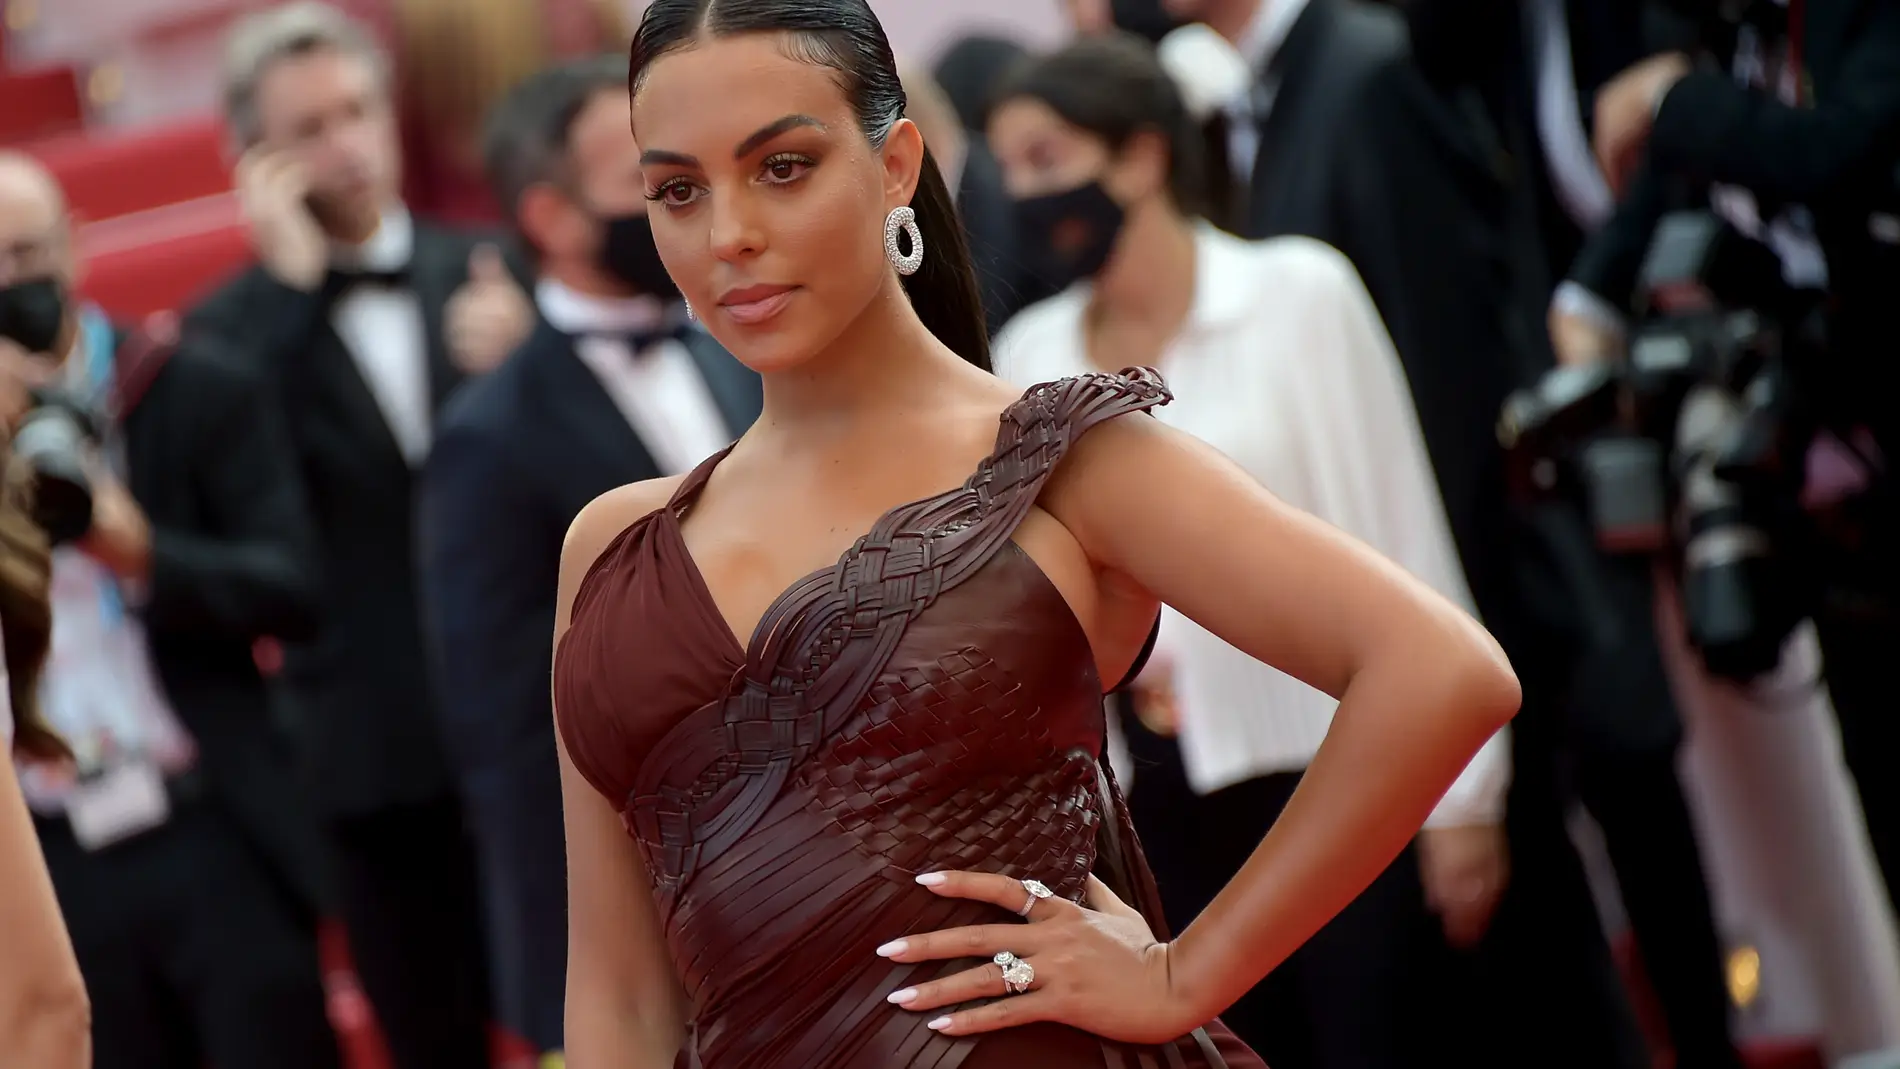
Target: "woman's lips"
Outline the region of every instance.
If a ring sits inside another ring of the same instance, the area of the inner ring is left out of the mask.
[[[729,318],[740,325],[757,325],[768,321],[783,310],[798,287],[759,285],[731,291],[721,297],[719,304]]]

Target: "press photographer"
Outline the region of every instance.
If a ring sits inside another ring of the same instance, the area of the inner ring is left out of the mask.
[[[1900,5],[1886,0],[1754,0],[1720,5],[1679,0],[1673,5],[1693,29],[1696,56],[1667,51],[1634,66],[1608,84],[1597,97],[1594,147],[1622,197],[1616,215],[1586,245],[1552,305],[1550,331],[1561,362],[1576,367],[1637,351],[1624,309],[1651,310],[1656,294],[1643,292],[1642,269],[1661,222],[1676,208],[1711,209],[1742,236],[1770,249],[1791,309],[1728,304],[1729,312],[1754,313],[1780,345],[1760,389],[1779,393],[1766,442],[1774,478],[1754,481],[1749,500],[1757,504],[1775,493],[1800,506],[1781,533],[1784,545],[1799,546],[1795,581],[1812,584],[1802,607],[1816,622],[1848,767],[1856,779],[1868,830],[1891,897],[1900,896],[1900,779],[1884,766],[1900,748],[1886,663],[1900,643],[1900,585],[1895,572],[1900,518],[1886,466],[1900,443],[1892,327],[1885,321],[1900,280]],[[1743,477],[1752,469],[1731,455],[1707,473]],[[1711,271],[1728,271],[1738,250],[1709,260]]]
[[[32,514],[51,542],[51,645],[37,694],[45,725],[72,750],[71,762],[19,764],[20,780],[90,996],[97,1069],[217,1065],[226,1069],[335,1069],[338,1055],[325,1013],[315,948],[318,889],[314,832],[302,825],[251,647],[262,635],[295,636],[310,628],[317,590],[306,545],[310,530],[289,445],[253,375],[222,354],[159,330],[122,331],[75,296],[79,267],[61,191],[37,162],[0,153],[0,365],[34,389],[3,414],[17,455],[36,469],[41,497]]]

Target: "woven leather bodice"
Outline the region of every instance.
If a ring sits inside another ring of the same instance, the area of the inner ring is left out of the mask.
[[[770,606],[743,648],[721,618],[678,528],[722,453],[685,478],[669,505],[635,522],[609,546],[584,580],[554,666],[560,729],[577,769],[620,810],[650,873],[672,960],[692,1003],[693,1025],[678,1066],[711,1068],[933,1067],[1219,1066],[1214,1041],[1201,1033],[1165,1047],[1131,1048],[1056,1025],[1035,1025],[983,1038],[948,1039],[923,1027],[930,1016],[888,1006],[886,994],[971,963],[895,964],[875,956],[875,947],[902,934],[1012,919],[991,905],[939,898],[914,883],[917,873],[960,867],[1037,878],[1065,897],[1080,899],[1105,825],[1130,835],[1102,768],[1101,685],[1088,639],[1057,588],[1010,538],[1071,441],[1101,420],[1166,402],[1166,389],[1150,370],[1038,385],[1002,414],[996,449],[960,489],[890,510],[832,566],[796,582]],[[1259,1064],[1220,1036],[1230,1066]]]

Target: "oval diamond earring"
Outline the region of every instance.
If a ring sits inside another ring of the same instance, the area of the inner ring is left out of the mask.
[[[885,247],[888,259],[900,275],[908,276],[916,273],[922,265],[924,257],[923,237],[916,221],[915,213],[910,206],[901,206],[892,210],[887,219],[885,230]],[[911,250],[908,254],[903,253],[899,243],[900,232],[908,236]]]
[[[683,301],[686,316],[688,320],[696,320],[696,315],[689,301]]]

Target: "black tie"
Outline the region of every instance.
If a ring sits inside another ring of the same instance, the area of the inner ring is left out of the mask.
[[[625,344],[633,357],[637,360],[644,358],[655,345],[668,340],[683,341],[692,329],[689,323],[682,321],[649,329],[616,334],[601,334],[595,336],[615,338]]]

